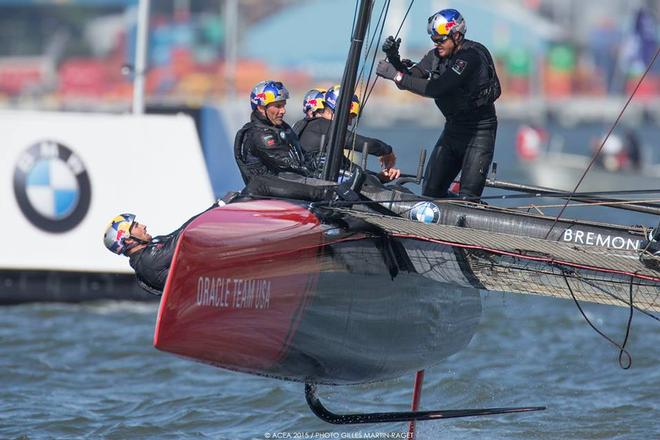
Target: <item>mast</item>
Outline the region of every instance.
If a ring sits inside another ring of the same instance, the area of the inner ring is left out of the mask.
[[[336,113],[331,125],[329,136],[328,162],[324,170],[324,179],[336,181],[338,177],[347,130],[351,102],[354,92],[360,55],[370,19],[374,0],[360,0],[360,4],[358,16],[353,33],[347,61],[342,77],[340,94]]]

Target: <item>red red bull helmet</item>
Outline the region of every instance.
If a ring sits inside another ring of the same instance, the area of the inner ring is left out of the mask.
[[[274,102],[285,101],[289,98],[289,92],[281,82],[269,80],[265,81],[262,81],[255,85],[250,95],[250,99],[252,110],[255,110],[259,105],[264,107]]]
[[[324,100],[325,90],[317,89],[311,89],[305,94],[303,102],[303,113],[307,114],[308,111],[316,112],[325,109]]]
[[[332,110],[335,111],[336,105],[339,98],[340,90],[340,85],[335,85],[330,88],[325,94],[325,105]],[[350,114],[354,116],[358,116],[359,115],[361,103],[357,95],[354,94],[351,103]]]
[[[125,239],[130,237],[130,229],[134,222],[136,216],[134,214],[124,213],[113,218],[107,227],[104,236],[104,244],[110,251],[119,255],[123,254],[128,250],[125,241]]]
[[[451,37],[452,34],[457,33],[465,35],[467,30],[467,26],[465,21],[461,14],[456,9],[442,9],[428,18],[427,32],[434,41],[442,40]]]

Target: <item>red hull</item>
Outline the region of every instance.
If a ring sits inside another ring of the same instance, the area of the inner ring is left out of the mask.
[[[189,225],[179,242],[161,303],[154,340],[156,348],[227,368],[249,371],[265,371],[280,361],[296,331],[304,306],[317,282],[320,268],[317,255],[322,242],[322,232],[318,219],[306,209],[288,202],[262,200],[230,205],[205,213]]]
[[[479,292],[475,289],[446,284],[421,275],[409,267],[393,278],[390,272],[394,250],[385,246],[380,236],[345,231],[338,227],[320,223],[317,217],[304,207],[289,202],[260,200],[236,203],[204,213],[188,226],[180,238],[160,308],[154,342],[158,349],[228,369],[292,380],[329,384],[355,384],[395,378],[434,364],[465,347],[476,330],[481,309]],[[400,242],[399,258],[407,258]]]

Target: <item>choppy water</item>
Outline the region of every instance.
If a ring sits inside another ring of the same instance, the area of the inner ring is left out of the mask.
[[[115,439],[245,439],[286,438],[391,438],[407,429],[405,423],[348,427],[329,425],[315,418],[305,404],[302,385],[235,373],[183,360],[153,349],[151,343],[157,305],[122,302],[106,302],[79,305],[35,304],[4,308],[0,322],[0,438]],[[484,314],[480,329],[468,347],[427,372],[422,404],[423,409],[527,405],[548,405],[545,412],[420,423],[418,433],[419,439],[647,439],[660,437],[660,325],[648,317],[635,315],[629,348],[633,356],[633,367],[625,372],[617,364],[618,351],[589,329],[571,302],[516,295],[489,294],[484,297]],[[337,411],[405,410],[409,404],[413,377],[406,377],[394,382],[360,387],[321,388],[322,397],[330,408]],[[593,305],[587,307],[590,319],[618,340],[623,339],[627,310]]]

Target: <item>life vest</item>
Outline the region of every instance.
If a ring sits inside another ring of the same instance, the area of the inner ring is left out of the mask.
[[[316,118],[309,118],[305,117],[305,118],[296,122],[292,128],[293,131],[295,132],[299,139],[310,122]]]
[[[247,161],[247,152],[244,146],[244,140],[246,132],[252,127],[252,122],[249,122],[242,127],[237,133],[235,137],[234,148],[234,157],[244,182],[247,183],[249,179],[250,173],[248,172]]]
[[[234,156],[244,181],[247,183],[253,175],[269,174],[274,175],[284,171],[289,171],[301,174],[307,174],[305,155],[297,137],[291,128],[285,123],[278,127],[265,124],[259,118],[253,114],[252,120],[241,128],[237,133],[234,144]],[[251,149],[259,149],[259,154],[255,154]]]
[[[479,43],[471,40],[464,40],[461,49],[458,54],[463,50],[474,49],[479,55],[482,61],[479,72],[477,74],[478,79],[476,85],[472,84],[467,84],[463,90],[461,102],[454,103],[455,109],[462,111],[471,110],[485,105],[489,105],[495,102],[501,94],[501,86],[496,71],[493,59],[486,47]],[[455,54],[446,59],[440,58],[436,53],[430,74],[430,79],[434,79],[439,77],[443,73],[455,62]]]

